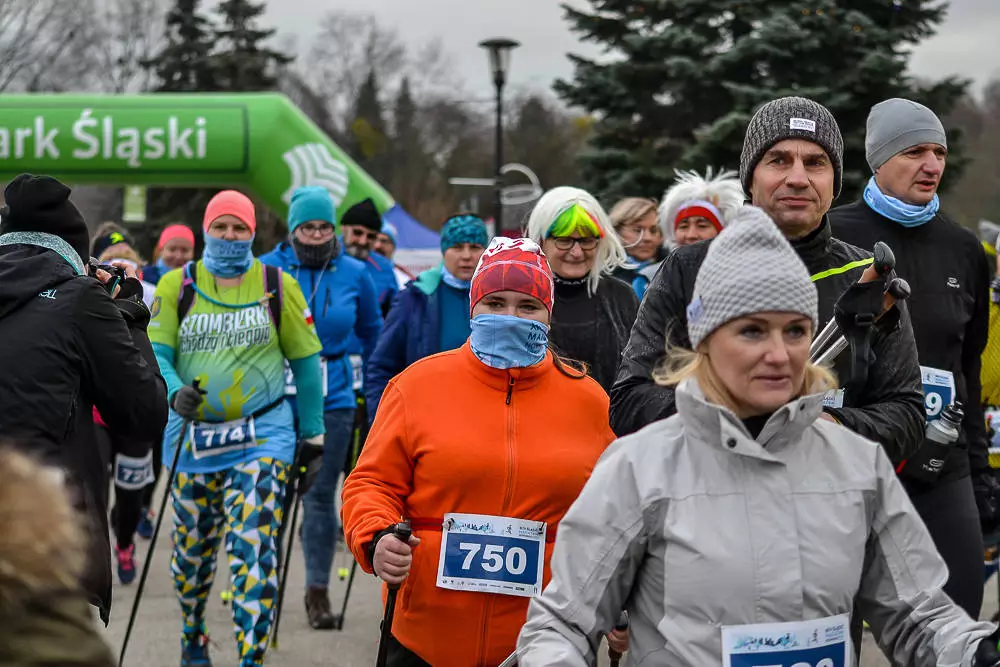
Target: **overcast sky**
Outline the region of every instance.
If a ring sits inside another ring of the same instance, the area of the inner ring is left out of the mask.
[[[325,12],[335,9],[373,13],[383,25],[396,29],[408,44],[417,47],[436,37],[443,38],[459,74],[475,94],[487,94],[491,91],[485,55],[476,45],[480,40],[495,36],[508,36],[523,43],[514,54],[510,74],[511,85],[548,88],[555,78],[571,76],[572,69],[565,55],[568,51],[595,56],[594,47],[577,41],[564,19],[557,0],[271,0],[267,21],[279,29],[281,36],[295,35],[302,53],[315,35],[317,24]],[[975,91],[991,76],[1000,75],[1000,0],[952,0],[948,16],[937,36],[918,47],[911,62],[914,74],[933,78],[957,73],[975,79]],[[571,0],[571,4],[584,7],[590,6],[583,0]]]

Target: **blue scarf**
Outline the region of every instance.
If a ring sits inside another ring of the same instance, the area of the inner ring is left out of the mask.
[[[441,270],[441,277],[443,282],[447,285],[455,289],[469,291],[471,288],[471,281],[464,281],[459,279],[449,272],[446,267],[442,263]]]
[[[202,260],[205,267],[212,275],[222,278],[233,278],[242,275],[248,271],[254,260],[252,252],[252,239],[245,241],[230,241],[205,234],[205,246]]]
[[[882,192],[873,176],[869,181],[864,192],[864,199],[871,209],[877,213],[906,227],[910,228],[922,225],[934,218],[938,212],[940,204],[938,194],[934,195],[933,199],[926,206],[916,206],[887,195]]]

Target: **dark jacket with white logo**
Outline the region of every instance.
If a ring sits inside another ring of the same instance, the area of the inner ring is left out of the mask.
[[[676,249],[664,262],[652,282],[641,305],[611,393],[611,426],[620,437],[634,432],[655,421],[675,414],[674,388],[658,386],[652,379],[652,370],[664,358],[668,331],[671,345],[690,348],[687,332],[686,308],[691,300],[698,271],[711,242],[700,242]],[[873,360],[865,383],[855,395],[848,391],[843,408],[827,408],[828,412],[849,429],[884,446],[891,460],[897,463],[915,452],[923,440],[923,402],[916,348],[907,310],[903,307],[898,327],[888,332],[876,331],[872,343]],[[859,279],[872,253],[832,237],[829,222],[825,219],[821,226],[805,238],[793,241],[792,245],[812,276],[818,292],[820,329],[832,318],[835,304],[842,293]],[[834,371],[845,381],[849,376],[849,353],[845,351],[837,360]]]
[[[123,452],[141,457],[160,436],[167,419],[166,389],[145,331],[150,313],[138,298],[112,300],[97,280],[77,275],[69,263],[52,250],[29,245],[0,246],[0,437],[67,471],[74,501],[92,522],[90,563],[83,582],[91,601],[107,620],[111,599],[111,572],[107,512],[110,461],[103,458],[96,442],[92,413],[95,404],[109,427],[122,436],[117,439],[146,451]],[[136,281],[128,281],[138,294],[142,294]]]
[[[897,274],[909,282],[913,292],[908,302],[921,366],[953,372],[958,399],[965,406],[965,417],[959,443],[946,462],[938,483],[957,479],[988,468],[988,447],[981,401],[980,359],[988,337],[989,315],[989,271],[983,247],[973,233],[941,215],[918,227],[907,228],[876,213],[863,200],[831,211],[830,218],[835,236],[853,244],[868,247],[881,240],[893,249],[897,262]]]

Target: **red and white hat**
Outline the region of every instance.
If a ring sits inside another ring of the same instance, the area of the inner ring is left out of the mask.
[[[554,289],[553,274],[544,253],[536,242],[526,238],[514,239],[503,237],[495,237],[481,257],[471,281],[470,300],[472,309],[482,299],[492,293],[503,291],[513,291],[525,294],[541,301],[550,313],[552,309]]]

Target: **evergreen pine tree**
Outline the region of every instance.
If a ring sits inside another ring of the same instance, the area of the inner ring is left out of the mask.
[[[380,92],[376,73],[372,68],[359,90],[355,103],[349,128],[348,152],[367,172],[380,182],[386,182],[388,173],[386,156],[389,144],[386,124],[380,99]]]
[[[417,116],[418,110],[412,95],[409,79],[404,77],[396,97],[393,112],[393,128],[389,152],[388,168],[390,172],[387,185],[394,196],[404,207],[412,211],[425,193],[428,181],[428,173],[431,167],[423,143]]]
[[[142,64],[155,72],[157,79],[154,89],[159,92],[204,92],[218,90],[218,80],[211,57],[213,37],[210,22],[199,13],[200,0],[176,0],[166,17],[165,44],[158,54]]]
[[[291,62],[293,58],[262,44],[276,33],[276,29],[261,29],[256,24],[265,10],[265,3],[253,3],[249,0],[224,0],[216,7],[221,19],[221,26],[215,30],[218,50],[215,59],[223,89],[230,91],[263,91],[275,89],[279,68]]]
[[[944,17],[945,6],[935,0],[776,0],[763,3],[743,0],[591,0],[592,10],[583,12],[564,5],[566,16],[581,38],[606,46],[613,58],[600,62],[571,55],[575,68],[574,80],[556,82],[556,91],[569,103],[584,108],[598,118],[590,145],[581,155],[581,168],[588,185],[610,205],[618,197],[630,195],[658,196],[673,181],[675,168],[704,170],[706,166],[737,168],[746,125],[755,108],[768,100],[787,95],[807,96],[829,107],[837,119],[845,139],[844,201],[858,194],[871,173],[864,158],[865,123],[870,106],[889,97],[905,97],[925,103],[944,117],[961,96],[968,82],[952,78],[924,87],[905,74],[909,48],[932,34]],[[948,174],[951,181],[957,178],[961,160],[950,160]],[[950,141],[953,157],[958,147],[957,136]]]

